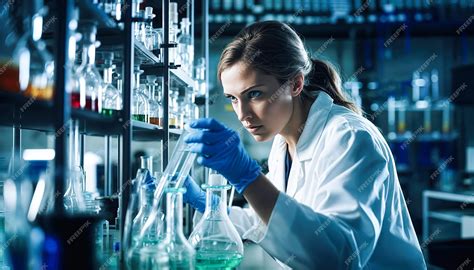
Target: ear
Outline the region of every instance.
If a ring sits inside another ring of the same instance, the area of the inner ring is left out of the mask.
[[[294,97],[299,96],[303,90],[304,86],[304,75],[300,73],[293,78],[293,83],[291,91],[291,95]]]

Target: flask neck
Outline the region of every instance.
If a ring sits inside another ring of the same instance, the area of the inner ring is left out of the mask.
[[[220,187],[210,187],[206,189],[206,206],[204,214],[206,216],[216,217],[219,216],[227,216],[227,204],[226,206],[227,198],[227,188],[224,186]],[[220,199],[216,200],[217,196]]]
[[[85,66],[93,66],[95,63],[95,45],[93,44],[85,44],[83,45],[82,58],[82,65]]]
[[[103,79],[104,83],[109,84],[113,83],[112,82],[112,77],[113,69],[111,66],[109,67],[104,68],[103,75]]]
[[[167,193],[166,218],[166,232],[167,236],[173,238],[180,237],[184,237],[183,232],[183,227],[182,223],[183,217],[183,211],[182,192],[176,192],[172,191]]]

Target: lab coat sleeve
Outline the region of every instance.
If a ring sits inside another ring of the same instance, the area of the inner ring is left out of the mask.
[[[280,193],[270,219],[265,236],[259,244],[271,255],[287,265],[295,269],[360,269],[364,267],[373,251],[381,230],[381,222],[383,218],[385,190],[384,183],[388,178],[387,160],[383,156],[379,143],[373,140],[368,132],[361,130],[353,130],[348,123],[336,127],[321,139],[325,149],[312,158],[317,159],[314,171],[306,172],[314,177],[313,181],[317,181],[317,187],[314,193],[314,201],[309,207],[298,202],[284,193]]]
[[[242,239],[251,241],[256,242],[263,238],[266,228],[265,224],[251,207],[245,208],[234,206],[229,210],[229,217],[237,231]]]

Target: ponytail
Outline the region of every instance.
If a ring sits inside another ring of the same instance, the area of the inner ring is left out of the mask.
[[[306,75],[305,80],[305,86],[303,90],[303,96],[306,98],[314,99],[312,92],[317,91],[323,91],[329,95],[333,99],[335,104],[346,107],[347,108],[358,114],[361,114],[361,109],[349,99],[345,95],[341,88],[341,79],[338,73],[332,64],[328,62],[322,60],[316,59],[311,59],[312,65],[311,71]]]

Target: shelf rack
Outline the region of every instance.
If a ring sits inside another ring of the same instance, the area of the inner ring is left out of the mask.
[[[183,87],[194,87],[194,80],[180,68],[170,64],[168,47],[175,45],[169,43],[169,0],[161,1],[162,25],[164,32],[164,42],[162,59],[158,58],[154,53],[146,49],[141,43],[135,42],[132,24],[137,20],[132,17],[132,7],[124,9],[123,19],[120,24],[89,0],[62,0],[60,1],[48,1],[56,19],[54,30],[43,36],[55,50],[55,88],[53,100],[44,101],[24,96],[18,93],[9,93],[0,88],[0,125],[13,127],[14,132],[13,143],[14,154],[13,161],[17,160],[20,155],[21,137],[21,130],[35,130],[55,134],[54,189],[63,193],[66,189],[66,181],[68,158],[68,142],[66,132],[62,132],[71,120],[78,120],[81,136],[104,136],[106,140],[106,162],[110,162],[109,153],[110,136],[117,137],[119,144],[119,208],[119,228],[124,228],[125,219],[130,190],[129,182],[132,177],[131,164],[132,158],[131,147],[132,141],[149,141],[161,143],[161,154],[162,168],[166,167],[170,150],[167,146],[169,140],[179,137],[183,130],[169,128],[168,117],[163,118],[163,127],[131,119],[131,100],[133,85],[133,69],[135,61],[139,61],[147,74],[153,74],[163,78],[163,104],[164,115],[168,116],[169,88],[171,80]],[[85,21],[94,21],[98,23],[97,38],[105,49],[120,52],[123,58],[114,60],[123,63],[123,110],[113,117],[100,114],[95,112],[71,108],[69,91],[67,82],[71,80],[71,70],[63,67],[71,67],[73,63],[69,57],[70,38],[75,30],[73,20],[75,7],[80,10],[79,24]],[[55,196],[54,215],[66,216],[62,196]],[[189,15],[194,22],[194,0],[187,1]],[[207,35],[202,40],[203,56],[208,59]],[[112,175],[107,170],[111,165],[107,163],[105,177]],[[203,22],[203,31],[207,31],[208,24]],[[19,165],[14,163],[12,169],[17,169]],[[124,267],[122,253],[120,266]],[[203,1],[203,7],[208,6],[207,1]],[[123,241],[123,229],[120,234]],[[206,116],[208,110],[205,106]]]

